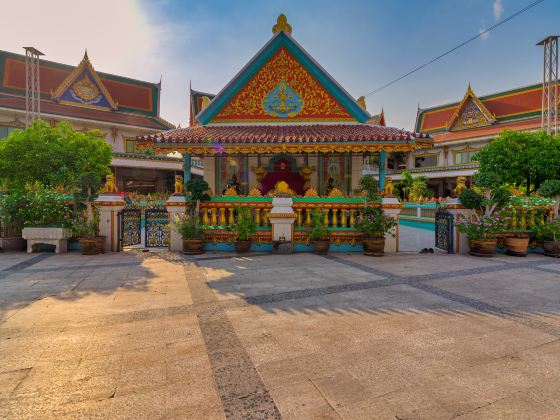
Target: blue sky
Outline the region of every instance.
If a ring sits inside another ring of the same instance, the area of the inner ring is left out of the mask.
[[[30,30],[21,32],[21,19],[5,20],[0,28],[0,49],[19,52],[24,43],[35,46],[46,53],[46,59],[77,65],[87,47],[90,59],[97,70],[155,82],[163,75],[161,116],[184,127],[188,120],[188,87],[190,79],[194,89],[217,93],[271,37],[271,28],[279,13],[285,13],[293,29],[293,36],[317,61],[355,97],[362,95],[441,53],[528,4],[530,0],[352,0],[339,1],[320,0],[97,0],[87,13],[72,0],[29,1],[7,4],[7,15],[26,15]],[[560,34],[560,0],[546,1],[494,31],[484,39],[480,39],[408,78],[367,99],[368,110],[375,114],[384,107],[389,125],[412,129],[418,105],[425,107],[461,99],[470,81],[476,94],[480,95],[541,81],[542,50],[534,44],[549,34]],[[56,26],[51,22],[65,22]]]

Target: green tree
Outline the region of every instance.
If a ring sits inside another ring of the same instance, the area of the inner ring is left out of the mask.
[[[560,179],[560,137],[551,136],[542,131],[536,132],[503,131],[498,137],[475,155],[475,159],[480,163],[479,173],[494,173],[500,177],[502,182],[525,188],[527,195],[537,190],[546,179]]]
[[[71,189],[80,175],[89,172],[101,179],[104,175],[109,173],[109,167],[112,157],[111,147],[105,143],[101,132],[95,131],[84,133],[75,130],[67,123],[62,122],[52,127],[42,120],[38,120],[24,130],[16,130],[0,142],[0,181],[10,188],[18,188],[37,182],[46,187],[56,187],[60,186]]]

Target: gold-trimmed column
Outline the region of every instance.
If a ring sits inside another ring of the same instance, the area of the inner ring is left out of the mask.
[[[118,235],[118,213],[125,207],[125,203],[123,197],[115,193],[101,193],[95,201],[94,205],[99,211],[99,232],[101,236],[105,236],[104,250],[109,251],[118,251],[119,240]]]

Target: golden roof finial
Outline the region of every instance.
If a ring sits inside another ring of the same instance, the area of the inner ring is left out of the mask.
[[[365,96],[360,96],[357,100],[358,104],[365,110],[367,110],[365,99]]]
[[[277,19],[277,23],[273,26],[272,30],[273,34],[276,34],[280,32],[283,32],[291,34],[292,32],[292,28],[290,24],[289,24],[285,15],[284,14],[280,14]]]

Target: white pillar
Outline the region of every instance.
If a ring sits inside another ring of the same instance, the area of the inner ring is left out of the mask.
[[[286,241],[292,241],[293,233],[293,228],[294,222],[297,217],[292,208],[293,202],[292,198],[286,197],[274,197],[271,205],[273,206],[268,218],[272,226],[272,241],[279,241],[281,237]],[[293,248],[293,242],[292,244],[292,250]]]
[[[175,193],[170,196],[166,203],[166,207],[169,215],[170,231],[169,229],[170,239],[170,243],[169,247],[170,251],[175,252],[183,252],[183,244],[181,235],[173,228],[173,221],[178,217],[182,217],[186,212],[187,206],[188,204],[183,194],[179,194]]]
[[[395,237],[394,238],[390,235],[386,233],[385,248],[385,252],[399,252],[399,215],[402,209],[402,205],[397,198],[393,197],[384,197],[382,201],[382,208],[385,214],[396,219]]]
[[[447,202],[445,206],[449,213],[453,215],[454,219],[454,253],[459,254],[467,254],[469,251],[469,247],[467,235],[459,231],[459,224],[462,216],[468,218],[472,217],[474,215],[474,211],[466,208],[461,205],[458,199],[452,199]]]
[[[99,210],[99,231],[101,236],[105,236],[104,251],[118,251],[118,244],[119,240],[118,235],[118,214],[125,206],[124,199],[119,194],[105,192],[98,196],[94,203],[95,207]]]

